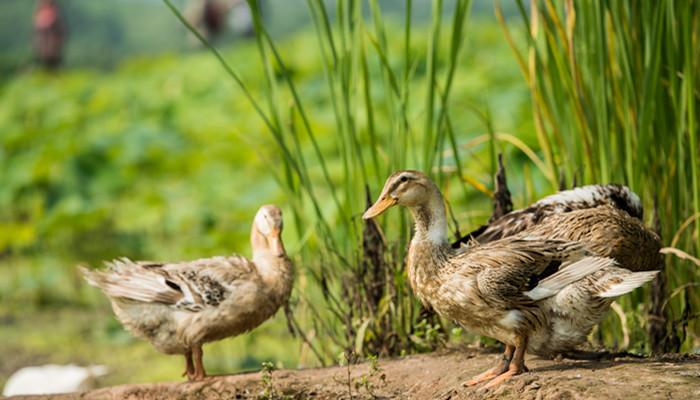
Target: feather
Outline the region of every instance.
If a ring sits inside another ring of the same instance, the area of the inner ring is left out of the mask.
[[[166,283],[163,277],[146,271],[138,274],[126,267],[126,271],[121,275],[119,269],[106,272],[95,271],[80,267],[81,271],[88,280],[88,284],[102,289],[106,295],[113,297],[120,297],[145,302],[156,302],[166,304],[175,304],[183,297],[183,293],[175,290]],[[126,265],[121,261],[116,264],[121,266]]]
[[[618,297],[628,293],[647,282],[653,279],[659,271],[647,271],[643,272],[637,272],[627,275],[622,282],[614,284],[603,292],[598,294],[599,297],[609,298]]]
[[[615,264],[614,260],[608,258],[598,257],[587,257],[577,261],[564,263],[558,272],[545,279],[541,280],[535,288],[522,293],[534,300],[540,300],[554,295],[568,285],[577,281],[605,267],[612,266]]]
[[[587,210],[606,205],[616,209],[624,211],[627,215],[639,221],[643,215],[643,209],[639,197],[627,187],[617,184],[601,184],[586,186],[564,191],[545,197],[525,208],[513,211],[468,234],[452,245],[456,248],[461,244],[474,240],[479,243],[485,243],[514,235],[546,223],[552,218],[578,210]]]

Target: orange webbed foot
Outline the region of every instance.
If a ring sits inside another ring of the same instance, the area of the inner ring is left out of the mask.
[[[186,362],[186,369],[182,376],[187,376],[189,381],[197,381],[210,380],[216,378],[206,375],[202,360],[203,353],[200,345],[189,351],[185,354]]]
[[[473,377],[471,380],[467,381],[462,384],[464,386],[473,386],[485,381],[491,379],[500,375],[507,371],[514,354],[515,349],[514,346],[508,345],[507,344],[505,352],[502,358],[497,365],[497,366],[482,373]]]
[[[477,390],[478,393],[483,393],[507,380],[513,376],[520,374],[527,370],[524,361],[524,356],[528,340],[527,336],[518,336],[516,339],[516,346],[507,345],[506,352],[502,360],[493,371],[489,371],[476,377],[472,380],[477,382],[473,384],[480,383],[475,379],[479,377],[483,381],[492,377],[488,372],[493,372],[494,378],[485,385]],[[514,356],[514,363],[510,362]],[[467,384],[471,383],[472,381],[468,381]]]
[[[494,372],[496,368],[492,368],[480,374],[475,376],[470,380],[467,381],[462,384],[464,386],[473,386],[490,379],[495,377],[498,375]]]
[[[204,374],[200,374],[194,373],[196,374],[187,374],[188,380],[191,381],[206,381],[211,380],[216,378],[216,376],[211,376]]]
[[[500,384],[512,377],[520,374],[528,369],[523,365],[519,367],[515,364],[510,364],[508,371],[504,372],[493,379],[485,385],[478,390],[478,392],[483,392],[487,391]]]

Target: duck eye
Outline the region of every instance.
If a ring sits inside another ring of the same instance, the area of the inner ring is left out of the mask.
[[[402,176],[400,179],[400,182],[405,182],[409,179],[405,176]]]

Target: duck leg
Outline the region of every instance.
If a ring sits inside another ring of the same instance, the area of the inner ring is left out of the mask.
[[[203,352],[200,344],[200,346],[193,347],[192,352],[195,364],[195,372],[192,377],[189,378],[192,380],[204,380],[210,378],[206,374],[203,364],[202,358],[203,356]]]
[[[505,381],[513,376],[518,375],[527,370],[524,363],[524,356],[527,346],[528,338],[525,336],[516,336],[516,349],[514,355],[514,362],[510,364],[507,371],[499,375],[488,383],[483,387],[478,390],[480,391],[485,391]]]
[[[188,376],[188,380],[193,381],[211,379],[206,374],[203,364],[202,358],[203,354],[201,347],[202,346],[198,346],[193,348],[185,354],[186,364],[186,369],[182,376]]]
[[[472,379],[463,383],[463,386],[472,386],[487,380],[491,379],[500,375],[507,371],[513,357],[515,350],[515,346],[510,345],[506,345],[505,351],[501,359],[498,363],[497,366],[482,373],[473,377]]]
[[[195,371],[194,365],[192,359],[192,352],[193,351],[189,350],[184,355],[186,362],[186,369],[182,376],[187,376],[190,381],[194,375]]]

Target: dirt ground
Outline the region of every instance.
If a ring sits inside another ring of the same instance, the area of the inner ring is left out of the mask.
[[[567,360],[555,361],[531,357],[525,359],[530,371],[514,378],[488,392],[478,392],[479,387],[462,387],[461,382],[495,365],[500,356],[498,353],[469,349],[451,349],[434,353],[389,359],[379,359],[376,365],[379,371],[370,374],[370,363],[364,362],[350,367],[350,387],[348,387],[348,367],[334,367],[313,369],[273,371],[268,397],[260,397],[265,388],[260,372],[223,376],[202,382],[176,382],[108,387],[91,391],[50,396],[51,399],[199,399],[318,399],[438,399],[447,400],[470,399],[640,399],[700,399],[700,355],[671,355],[646,358],[622,357],[591,361]],[[365,386],[356,387],[355,382],[361,383],[364,377],[370,384],[370,390]]]

